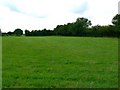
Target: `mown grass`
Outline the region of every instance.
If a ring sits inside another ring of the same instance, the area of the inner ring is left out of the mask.
[[[56,37],[52,36],[54,37],[3,37],[3,84],[2,84],[5,89],[7,87],[12,88],[117,88],[118,86],[118,39],[116,38],[102,38],[80,37]]]

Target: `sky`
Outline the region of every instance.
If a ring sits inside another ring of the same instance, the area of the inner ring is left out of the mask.
[[[88,19],[91,20],[93,26],[96,25],[107,25],[112,24],[111,21],[114,16],[118,13],[118,4],[119,0],[0,0],[0,27],[3,33],[4,32],[13,31],[17,28],[24,30],[26,29],[31,31],[32,30],[41,30],[45,28],[48,29],[54,29],[57,25],[61,25],[69,23],[75,22],[78,17],[83,17]]]

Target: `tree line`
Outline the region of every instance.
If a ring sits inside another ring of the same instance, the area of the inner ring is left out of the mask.
[[[120,35],[120,16],[118,13],[117,15],[113,17],[112,22],[113,25],[100,26],[102,25],[90,26],[92,25],[91,21],[86,18],[82,17],[83,18],[77,18],[75,22],[69,23],[62,25],[58,25],[52,30],[42,29],[44,30],[36,30],[28,31],[30,30],[25,30],[25,34],[24,35],[27,36],[50,36],[54,35],[55,37],[55,35],[60,36],[85,36],[89,37],[87,36],[94,37],[119,37]],[[2,33],[3,37],[4,36],[8,35],[7,36],[11,35],[10,36],[14,35],[19,36],[23,35],[23,31],[24,30],[22,30],[18,28],[17,29],[16,28],[14,32],[12,32]]]

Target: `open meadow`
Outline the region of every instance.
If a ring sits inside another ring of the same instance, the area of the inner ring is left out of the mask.
[[[116,38],[105,38],[83,37],[63,37],[58,36],[34,37],[24,37],[6,36],[2,38],[2,67],[3,65],[2,70],[3,75],[2,78],[3,79],[2,86],[4,88],[117,88],[118,86],[118,39]]]

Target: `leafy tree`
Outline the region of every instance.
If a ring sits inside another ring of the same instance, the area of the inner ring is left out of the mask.
[[[115,26],[120,26],[120,14],[117,14],[117,15],[113,17],[112,22]]]
[[[21,29],[17,28],[18,29],[15,29],[14,33],[16,36],[20,36],[23,35],[23,31]]]
[[[115,27],[115,29],[114,29],[117,34],[118,37],[120,37],[120,14],[117,14],[117,15],[113,17],[112,22]]]
[[[84,36],[85,32],[86,29],[91,25],[91,21],[87,20],[89,19],[83,18],[77,18],[76,22],[66,24],[62,25],[58,25],[54,30],[57,36],[58,35],[71,36]]]
[[[93,25],[90,23],[92,22],[87,19],[82,17],[83,18],[77,18],[76,22],[74,24],[75,34],[79,36],[82,36],[87,28],[91,25]]]
[[[11,36],[15,34],[14,33],[10,31],[6,33]]]
[[[30,36],[30,31],[29,30],[25,30],[25,34],[26,36]]]
[[[2,36],[2,32],[0,28],[0,36]]]

